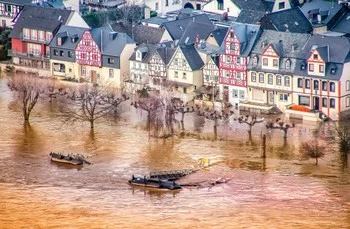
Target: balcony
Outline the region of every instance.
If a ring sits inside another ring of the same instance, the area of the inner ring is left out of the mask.
[[[50,58],[50,56],[48,55],[36,54],[32,54],[19,52],[15,52],[12,50],[8,50],[8,56],[15,57],[21,57],[38,60],[49,60]]]
[[[287,105],[285,110],[286,118],[293,118],[300,119],[308,121],[315,121],[313,122],[321,121],[320,114],[318,111],[311,110],[307,109],[308,108],[301,110],[302,109],[295,110],[297,109],[292,109],[293,105],[296,105],[294,104],[290,104],[292,105]]]

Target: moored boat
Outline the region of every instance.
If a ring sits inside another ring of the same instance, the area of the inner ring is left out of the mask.
[[[171,190],[182,189],[180,185],[177,183],[173,181],[164,180],[160,179],[145,177],[136,177],[133,175],[131,180],[128,181],[131,185],[147,187],[151,188],[162,189],[167,189]]]
[[[73,155],[64,155],[60,153],[52,152],[49,154],[51,161],[56,162],[69,164],[76,165],[83,165],[83,164],[86,160],[80,157]]]

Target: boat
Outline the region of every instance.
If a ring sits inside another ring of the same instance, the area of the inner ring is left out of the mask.
[[[185,176],[192,173],[196,172],[196,170],[190,169],[184,169],[182,170],[176,170],[164,171],[150,172],[149,175],[150,178],[161,179],[165,179],[169,181],[173,181]]]
[[[131,180],[128,181],[131,185],[147,187],[151,188],[162,189],[166,189],[173,190],[182,189],[180,185],[174,181],[170,181],[162,179],[159,179],[147,177],[136,177],[133,175]]]
[[[84,159],[84,158],[77,154],[78,155],[64,155],[60,153],[52,152],[49,155],[51,159],[51,161],[56,162],[69,164],[76,165],[82,165],[85,163],[92,164]]]

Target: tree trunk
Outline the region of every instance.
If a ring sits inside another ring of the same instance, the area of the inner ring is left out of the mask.
[[[218,122],[217,124],[217,119],[213,120],[215,121],[214,124],[214,139],[217,140],[217,126]]]
[[[316,164],[317,166],[318,164],[318,158],[317,157],[315,158]]]
[[[287,138],[287,134],[288,130],[286,127],[284,130],[283,128],[284,134],[283,138],[284,137],[285,140]]]
[[[147,114],[147,126],[148,136],[150,140],[150,111],[148,111]]]
[[[93,129],[94,129],[94,120],[90,120],[90,128]]]
[[[181,123],[182,130],[184,130],[184,119],[185,113],[181,113],[182,115],[181,114],[181,119],[180,123]]]

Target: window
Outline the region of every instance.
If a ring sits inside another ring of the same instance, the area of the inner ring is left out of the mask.
[[[310,89],[310,80],[309,79],[305,79],[305,88]]]
[[[324,73],[324,65],[319,65],[319,71],[320,73]]]
[[[334,82],[330,82],[330,90],[331,92],[335,92],[335,83]]]
[[[183,93],[186,94],[187,92],[187,88],[183,88]]]
[[[230,56],[226,56],[226,61],[227,63],[231,63],[231,57]]]
[[[309,106],[310,104],[310,97],[308,96],[299,96],[299,105]]]
[[[234,98],[238,98],[238,90],[237,89],[233,89],[232,92],[232,97]]]
[[[230,45],[230,50],[235,50],[235,45],[236,44],[232,43]]]
[[[55,55],[53,56],[58,56],[58,50],[55,49],[53,54]]]
[[[303,86],[303,79],[302,78],[298,78],[298,84],[297,82],[298,88],[302,88]]]
[[[263,58],[263,66],[268,66],[268,59],[267,58]]]
[[[178,72],[176,70],[174,73],[174,78],[178,78]]]
[[[314,83],[314,90],[319,90],[319,81],[315,80]]]
[[[241,72],[236,72],[236,79],[241,79]]]
[[[316,60],[318,59],[318,55],[317,54],[313,54],[313,59]]]
[[[232,31],[230,34],[231,39],[232,38],[234,38],[234,33]]]
[[[38,31],[39,37],[39,41],[44,41],[45,39],[44,35],[44,31]]]
[[[237,64],[241,64],[241,58],[239,57],[237,57],[237,61],[236,62]]]
[[[286,62],[286,69],[290,69],[291,62],[292,61],[288,60]]]
[[[96,61],[98,59],[98,55],[96,54],[92,54],[92,60]]]
[[[312,72],[314,71],[314,64],[309,64],[309,71]]]
[[[240,100],[241,99],[245,99],[245,91],[244,90],[240,90],[239,93]]]
[[[284,9],[285,7],[285,2],[280,2],[279,5],[279,9]]]
[[[57,46],[61,46],[62,44],[62,39],[63,38],[59,37],[57,39]]]
[[[31,40],[37,40],[37,30],[31,30]]]
[[[8,7],[6,8],[7,12],[11,12],[11,5],[10,4],[6,6]]]
[[[331,98],[330,101],[330,108],[335,108],[335,99]]]
[[[184,71],[182,79],[187,79],[186,74]]]
[[[40,56],[42,54],[41,51],[41,46],[40,44],[36,44],[28,43],[28,53],[32,55]]]
[[[276,78],[276,83],[277,85],[281,85],[281,75],[277,75]]]
[[[288,100],[288,94],[282,93],[281,92],[279,99],[279,100],[283,102],[287,102]]]
[[[253,72],[251,74],[251,80],[252,82],[256,82],[256,74],[257,73]]]
[[[350,81],[348,79],[346,82],[346,91],[349,91],[350,89]]]
[[[81,72],[82,76],[86,76],[86,67],[85,66],[81,66]]]
[[[257,65],[257,64],[258,59],[256,55],[253,59],[253,64],[256,65]]]
[[[223,0],[217,0],[217,9],[220,10],[224,10],[224,4]]]
[[[259,83],[264,83],[264,74],[263,73],[259,73]]]
[[[277,59],[273,59],[273,67],[278,67],[278,60]]]
[[[285,76],[284,81],[284,86],[289,87],[290,85],[290,77],[289,76]]]
[[[64,55],[64,51],[61,50],[59,53],[61,54],[59,55],[63,57]]]
[[[23,38],[26,39],[30,39],[30,30],[25,28],[23,30]]]
[[[114,78],[114,69],[109,69],[109,76],[110,78]]]
[[[46,42],[50,42],[52,38],[52,33],[48,32],[46,32]]]
[[[327,107],[327,98],[322,98],[322,107]]]
[[[166,2],[165,5],[168,6],[169,6],[169,0],[164,1]]]
[[[155,4],[155,10],[157,11],[159,8],[159,3],[157,1]]]
[[[346,107],[349,107],[350,105],[350,97],[348,97],[350,96],[346,97]]]
[[[72,58],[73,56],[73,52],[72,51],[68,51],[68,57]]]
[[[327,83],[328,82],[324,81],[322,83],[322,89],[323,91],[327,91]]]
[[[114,64],[114,58],[108,58],[108,64]]]
[[[268,74],[268,84],[273,84],[273,75],[272,74]]]

